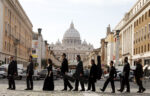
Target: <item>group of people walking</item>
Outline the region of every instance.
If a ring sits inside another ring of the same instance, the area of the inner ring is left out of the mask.
[[[73,76],[75,80],[75,86],[74,90],[73,89],[73,87],[70,82],[66,75],[67,75],[68,71],[69,71],[68,62],[65,52],[62,55],[62,63],[60,69],[59,69],[63,78],[64,84],[64,88],[61,90],[66,92],[68,87],[70,91],[72,90],[74,91],[78,91],[79,84],[80,82],[81,88],[80,92],[81,91],[85,91],[84,80],[83,75],[84,77],[84,72],[83,63],[79,54],[76,58],[78,64],[77,64],[75,73]],[[128,63],[128,59],[129,58],[125,57],[124,62],[123,74],[121,76],[120,74],[121,82],[121,86],[119,90],[117,91],[122,92],[123,92],[125,88],[125,86],[127,87],[126,92],[130,93],[130,85],[129,80],[130,70],[130,64]],[[47,75],[45,78],[43,88],[44,91],[53,91],[54,89],[53,70],[53,63],[51,59],[48,59],[47,71],[48,71]],[[10,63],[8,67],[8,79],[9,85],[8,89],[13,90],[15,90],[15,76],[17,76],[17,63],[12,56],[11,58],[10,56]],[[90,90],[95,92],[96,91],[95,84],[97,80],[97,65],[96,65],[94,60],[91,60],[91,65],[89,77],[88,84],[87,92],[88,91]],[[142,82],[143,74],[143,70],[141,62],[141,58],[137,61],[136,68],[134,71],[135,77],[136,82],[139,87],[138,93],[142,93],[146,90],[143,86]],[[106,88],[110,81],[112,89],[112,93],[115,93],[115,85],[114,83],[115,79],[117,76],[116,68],[114,66],[114,62],[112,61],[111,60],[110,65],[109,76],[105,82],[103,87],[102,87],[101,91],[104,92]],[[27,88],[24,90],[33,90],[33,81],[32,77],[34,73],[34,68],[32,58],[32,56],[30,56],[29,59],[29,64],[27,67],[27,74],[26,78]]]

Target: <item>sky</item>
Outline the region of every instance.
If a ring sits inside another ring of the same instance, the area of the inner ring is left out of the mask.
[[[106,28],[110,23],[112,31],[115,27],[124,16],[126,12],[128,12],[138,0],[19,0],[21,4],[32,23],[34,32],[38,32],[37,31],[38,28],[42,28],[42,32],[44,40],[47,40],[49,44],[54,43],[59,40],[61,41],[65,32],[69,27],[71,22],[73,21],[76,29],[80,32],[81,38],[82,40],[86,40],[89,43],[93,44],[94,48],[99,48],[100,46],[100,39],[106,37]]]

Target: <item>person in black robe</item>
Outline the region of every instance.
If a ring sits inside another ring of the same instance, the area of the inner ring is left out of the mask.
[[[51,59],[48,59],[48,63],[47,70],[48,72],[46,77],[44,81],[43,90],[46,91],[53,91],[54,90],[54,86],[53,73],[53,69],[52,71],[53,67],[53,64]]]
[[[136,68],[134,74],[135,74],[135,78],[136,82],[139,87],[139,91],[136,92],[138,93],[142,93],[147,90],[143,87],[142,80],[143,76],[143,72],[142,63],[141,65],[142,60],[140,59],[139,59],[136,65]]]
[[[124,90],[125,84],[127,88],[126,92],[129,93],[130,93],[130,85],[129,81],[130,69],[130,64],[128,62],[128,57],[125,57],[124,62],[125,64],[123,70],[123,74],[122,78],[121,87],[118,91],[123,92]]]
[[[101,91],[104,92],[109,82],[111,83],[112,91],[112,93],[115,93],[115,89],[114,80],[117,76],[117,73],[115,67],[112,65],[114,64],[112,60],[110,63],[110,67],[109,76],[105,83],[104,84],[103,89],[102,87]]]
[[[88,83],[88,87],[87,91],[91,90],[91,85],[92,87],[92,91],[96,91],[95,86],[97,75],[97,67],[94,60],[92,58],[91,62],[91,66],[92,65],[90,70],[90,74]]]
[[[32,62],[33,57],[31,55],[29,58],[29,65],[27,67],[27,71],[26,75],[27,75],[26,79],[27,87],[25,90],[33,90],[33,79],[34,69],[33,60]]]
[[[75,79],[76,77],[75,85],[75,89],[72,91],[78,91],[79,83],[80,81],[81,87],[82,89],[79,91],[85,91],[84,85],[83,74],[84,76],[83,64],[81,60],[80,54],[79,56],[78,54],[76,58],[78,63],[76,67],[76,71],[74,75]]]
[[[8,85],[9,85],[8,89],[11,90],[15,90],[16,89],[15,82],[15,76],[17,76],[17,63],[14,59],[14,57],[10,57],[10,62],[8,66]]]
[[[68,68],[68,60],[66,59],[66,55],[67,54],[63,53],[62,58],[63,59],[61,67],[61,73],[64,75],[66,75],[69,69]],[[67,87],[69,87],[71,92],[72,88],[73,89],[72,85],[70,83],[67,78],[64,77],[63,79],[64,81],[64,89],[61,91],[66,91],[67,89]]]

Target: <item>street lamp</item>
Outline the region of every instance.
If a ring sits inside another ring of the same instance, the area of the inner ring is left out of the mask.
[[[116,65],[119,65],[119,36],[120,30],[116,30],[116,36],[115,34],[116,38]]]
[[[14,42],[15,50],[15,58],[17,62],[17,46],[20,42],[20,40],[15,38]]]

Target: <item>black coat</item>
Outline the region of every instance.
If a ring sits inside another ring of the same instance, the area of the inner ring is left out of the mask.
[[[12,60],[8,66],[8,76],[12,75],[11,76],[17,75],[18,71],[17,70],[17,62],[13,60],[13,62]]]
[[[63,73],[68,72],[68,60],[65,58],[62,63],[61,68],[61,72]]]
[[[97,68],[96,64],[93,64],[90,70],[90,78],[92,78],[96,83],[97,75]]]
[[[129,79],[130,69],[130,64],[129,63],[125,63],[123,70],[123,77],[127,79],[128,77]]]
[[[137,62],[135,71],[134,75],[135,73],[135,78],[142,78],[143,76],[143,69],[141,64],[139,63],[138,64]]]
[[[115,67],[113,66],[110,68],[109,77],[110,78],[112,79],[117,77],[117,73]]]
[[[30,77],[31,76],[35,73],[34,72],[33,62],[29,62],[31,63],[27,66],[27,73]]]
[[[76,70],[75,74],[77,78],[80,77],[80,74],[84,75],[83,65],[82,61],[79,61],[76,67]]]

